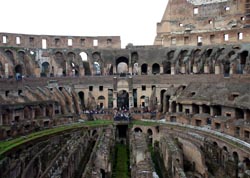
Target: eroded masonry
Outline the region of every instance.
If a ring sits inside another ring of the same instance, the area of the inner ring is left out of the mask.
[[[119,36],[88,37],[84,36],[58,36],[0,33],[0,178],[113,178],[117,177],[152,178],[250,178],[250,27],[250,0],[169,0],[162,19],[157,25],[157,33],[153,46],[134,46],[130,44],[123,50]]]

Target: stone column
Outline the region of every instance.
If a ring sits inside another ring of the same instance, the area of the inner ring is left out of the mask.
[[[160,66],[160,74],[163,74],[164,72],[163,66]]]
[[[5,77],[8,78],[9,74],[8,63],[5,63]]]
[[[132,67],[129,67],[129,71],[128,72],[132,74],[133,72],[133,71]]]
[[[0,114],[0,126],[4,125],[3,124],[2,114]]]
[[[175,67],[173,66],[171,66],[171,75],[175,75],[176,74],[175,69]]]
[[[184,74],[186,73],[186,69],[185,65],[182,65],[181,68],[181,73]]]
[[[199,105],[199,114],[202,114],[203,113],[203,109],[201,105]]]
[[[129,108],[133,108],[134,106],[133,96],[133,92],[129,92]]]
[[[113,74],[117,73],[116,68],[116,66],[113,66]]]
[[[209,69],[209,65],[205,64],[204,68],[204,72],[205,74],[209,74],[210,73]]]
[[[113,108],[117,108],[117,92],[115,90],[113,93]]]
[[[221,73],[220,69],[220,65],[216,64],[215,67],[215,74],[220,74]]]
[[[195,63],[193,66],[193,71],[191,71],[195,74],[198,73],[198,67]]]

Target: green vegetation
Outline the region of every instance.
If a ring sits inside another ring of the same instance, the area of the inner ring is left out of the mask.
[[[129,158],[128,160],[129,154],[128,149],[126,145],[120,144],[116,144],[116,146],[115,151],[116,149],[115,155],[113,173],[112,178],[129,178]]]
[[[42,137],[47,136],[65,131],[79,128],[83,127],[87,127],[106,126],[114,123],[112,122],[114,121],[101,120],[97,120],[95,121],[87,121],[83,123],[77,123],[69,125],[62,126],[50,129],[48,129],[36,132],[17,138],[11,140],[5,141],[0,142],[0,159],[2,158],[4,153],[15,147],[28,142]]]
[[[149,126],[155,126],[160,125],[160,123],[152,122],[137,120],[132,121],[132,124],[135,125]]]

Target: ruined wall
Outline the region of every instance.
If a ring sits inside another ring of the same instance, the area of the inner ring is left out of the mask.
[[[241,43],[249,42],[249,38],[248,31],[250,30],[244,27],[248,27],[249,22],[247,13],[248,7],[248,2],[244,0],[240,0],[236,1],[235,0],[213,1],[203,1],[175,0],[177,1],[170,0],[167,6],[161,22],[157,24],[157,35],[154,44],[158,45],[169,46],[178,46],[185,45],[189,46],[204,45],[219,44],[234,43],[243,42]]]
[[[100,134],[97,132],[93,132],[87,129],[79,129],[79,130],[64,132],[66,133],[60,133],[57,135],[53,135],[29,142],[26,144],[16,148],[17,149],[5,154],[5,156],[0,162],[0,176],[7,178],[14,178],[21,177],[26,178],[30,177],[50,178],[48,177],[58,176],[62,178],[66,178],[76,176],[79,170],[79,165],[84,163],[84,159],[88,160],[89,155],[92,150],[97,135],[92,135],[92,133]]]
[[[118,36],[96,36],[91,37],[85,36],[58,36],[44,35],[22,34],[4,33],[0,33],[0,46],[22,47],[27,48],[47,49],[56,48],[67,48],[72,49],[77,48],[81,49],[96,48],[121,48],[121,44],[120,37]]]

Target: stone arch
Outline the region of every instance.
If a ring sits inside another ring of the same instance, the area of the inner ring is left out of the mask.
[[[25,52],[23,51],[18,51],[18,57],[20,60],[24,60],[25,54]]]
[[[104,108],[105,101],[105,97],[103,96],[99,96],[98,99],[98,106],[100,109]]]
[[[20,78],[18,77],[22,78],[23,72],[23,68],[21,64],[17,64],[19,65],[16,65],[14,69],[14,73],[16,74],[16,78],[17,77]]]
[[[136,63],[138,63],[139,57],[138,52],[132,52],[131,55],[131,64],[134,65]]]
[[[80,56],[82,61],[88,61],[88,56],[86,52],[83,51],[79,53]]]
[[[237,68],[237,69],[238,72],[236,73],[243,74],[243,72],[245,68],[247,61],[248,55],[249,57],[249,52],[248,51],[244,51],[240,53],[240,59],[239,64]]]
[[[79,91],[81,92],[78,92],[78,94],[82,108],[82,110],[85,106],[85,96],[83,91]]]
[[[42,65],[41,73],[41,77],[48,77],[50,73],[50,66],[49,62],[43,62]]]
[[[167,53],[167,59],[168,61],[172,61],[174,57],[175,53],[174,49],[173,51],[172,49],[171,51]]]
[[[154,63],[152,66],[152,74],[159,74],[160,72],[160,65],[158,63]]]
[[[147,75],[148,73],[148,65],[145,63],[141,65],[141,75]]]
[[[63,53],[59,51],[58,50],[55,54],[55,60],[54,60],[57,65],[58,68],[60,72],[57,73],[60,75],[66,76],[67,73],[66,68],[67,62],[64,57]]]
[[[141,107],[145,107],[146,105],[146,99],[145,95],[142,95],[140,98],[140,103]]]
[[[232,154],[234,163],[236,169],[235,170],[235,177],[238,177],[239,169],[238,170],[238,165],[240,161],[239,160],[239,155],[235,150]]]
[[[82,64],[83,69],[84,67],[84,75],[91,75],[91,71],[89,61],[88,54],[86,52],[82,51],[83,52],[79,52],[81,53],[79,54],[81,58]]]
[[[139,127],[135,127],[134,130],[134,132],[138,132],[137,133],[139,132],[142,133],[142,129]]]
[[[127,58],[123,56],[116,59],[116,69],[117,73],[121,74],[122,73],[128,73],[128,70],[129,62],[128,58]]]
[[[92,56],[94,63],[95,66],[93,67],[97,67],[98,65],[98,69],[96,68],[94,68],[96,76],[97,75],[102,75],[104,72],[104,66],[103,68],[104,64],[103,61],[101,57],[101,54],[98,52],[94,52],[92,55]],[[98,71],[95,70],[97,69]]]
[[[14,66],[15,63],[14,56],[12,51],[8,50],[6,50],[5,53],[10,61],[11,61]]]
[[[228,60],[224,62],[223,65],[224,72],[224,76],[228,76],[230,73],[230,60],[229,62]]]

